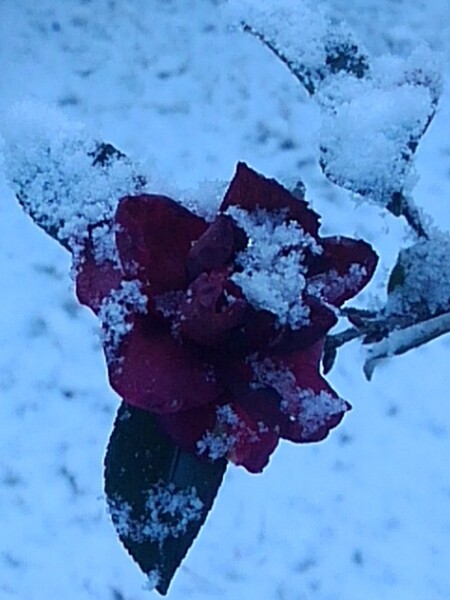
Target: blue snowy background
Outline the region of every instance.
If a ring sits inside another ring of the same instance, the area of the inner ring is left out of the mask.
[[[404,225],[375,206],[358,203],[323,178],[317,164],[319,112],[284,66],[253,38],[228,29],[214,0],[62,0],[2,0],[0,4],[0,113],[22,99],[32,98],[57,105],[68,117],[84,122],[96,137],[112,142],[147,169],[156,168],[182,187],[196,188],[204,180],[230,180],[237,160],[244,160],[268,176],[303,178],[313,207],[323,215],[323,235],[339,233],[366,238],[382,256],[378,277],[360,300],[370,306],[383,299],[385,282],[399,247],[409,242]],[[283,443],[262,475],[253,477],[240,468],[231,467],[209,520],[178,573],[169,596],[174,600],[362,600],[449,600],[450,594],[450,475],[447,462],[450,451],[449,359],[450,339],[446,336],[410,353],[379,365],[370,384],[363,377],[364,350],[356,342],[343,349],[328,379],[355,408],[324,443],[301,447]],[[0,269],[2,284],[0,320],[0,599],[10,600],[142,600],[157,593],[143,590],[145,579],[120,546],[106,511],[102,488],[102,459],[119,398],[109,389],[94,316],[75,302],[69,271],[69,256],[21,211],[0,167]],[[450,88],[450,6],[447,1],[323,0],[340,18],[345,19],[374,55],[382,53],[406,54],[422,41],[429,44],[441,62],[445,88],[437,115],[418,152],[419,181],[414,198],[445,229],[450,229]]]

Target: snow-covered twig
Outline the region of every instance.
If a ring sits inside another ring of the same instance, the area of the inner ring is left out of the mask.
[[[450,313],[446,313],[431,319],[418,323],[412,325],[404,329],[392,331],[387,337],[371,346],[368,352],[368,356],[364,365],[364,372],[368,380],[370,380],[377,365],[382,359],[401,354],[418,347],[440,336],[450,332]]]
[[[436,316],[418,321],[417,315],[412,314],[406,315],[387,314],[382,311],[378,313],[371,313],[350,308],[347,313],[356,325],[336,334],[326,337],[325,347],[322,362],[325,374],[331,370],[335,361],[338,349],[345,344],[361,337],[363,344],[369,345],[368,356],[364,366],[364,372],[367,378],[370,379],[376,366],[381,359],[401,354],[418,347],[450,331],[450,312],[444,312]]]

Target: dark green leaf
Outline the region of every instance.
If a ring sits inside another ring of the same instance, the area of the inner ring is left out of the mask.
[[[180,449],[159,429],[153,414],[122,403],[118,412],[105,457],[105,490],[113,523],[122,542],[135,561],[153,583],[157,580],[156,589],[164,596],[176,571],[207,517],[223,479],[227,463],[225,459],[214,461],[199,460],[196,456]]]

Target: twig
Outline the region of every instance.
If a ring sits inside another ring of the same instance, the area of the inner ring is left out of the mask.
[[[423,318],[420,322],[416,322],[418,315],[388,315],[383,311],[376,313],[354,309],[349,309],[345,311],[355,325],[337,334],[327,336],[323,354],[322,363],[325,374],[329,372],[334,364],[338,348],[355,339],[361,338],[363,344],[370,345],[368,352],[369,356],[364,366],[365,375],[370,379],[377,363],[383,358],[404,353],[413,348],[418,347],[450,331],[450,312],[444,312],[436,316]]]
[[[391,332],[386,338],[375,344],[369,349],[367,359],[364,365],[364,372],[368,380],[370,380],[377,365],[382,359],[396,355],[400,355],[407,352],[443,335],[450,332],[450,313],[446,313],[430,319],[410,326],[405,329]]]

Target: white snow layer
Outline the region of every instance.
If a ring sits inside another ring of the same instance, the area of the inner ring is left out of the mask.
[[[364,61],[368,61],[363,43],[356,39],[340,19],[334,18],[317,3],[313,4],[306,0],[283,0],[276,2],[269,0],[231,0],[228,9],[234,22],[243,23],[267,42],[288,61],[291,69],[300,73],[306,87],[315,97],[323,113],[319,142],[324,171],[331,180],[344,188],[363,195],[384,206],[389,202],[394,192],[409,192],[417,181],[411,147],[424,131],[442,90],[438,61],[425,46],[419,44],[408,58],[377,59],[367,64],[364,76],[358,78],[352,70],[336,72],[325,67],[326,59],[352,48],[357,49]]]
[[[87,133],[85,128],[67,118],[57,109],[35,101],[26,101],[14,105],[3,117],[0,130],[4,140],[3,147],[5,170],[10,183],[33,218],[47,229],[56,230],[58,239],[67,240],[74,246],[86,236],[88,226],[97,224],[112,217],[119,199],[135,190],[137,173],[128,160],[113,160],[105,167],[93,168],[92,164],[98,151],[98,143]]]
[[[225,212],[231,216],[238,226],[244,230],[248,238],[248,245],[236,258],[236,263],[243,270],[233,274],[231,278],[242,290],[249,303],[258,309],[265,309],[276,315],[280,325],[287,325],[296,330],[308,323],[309,309],[302,299],[302,294],[306,286],[305,276],[307,269],[305,262],[305,248],[314,254],[320,254],[321,249],[312,236],[308,234],[294,221],[286,221],[284,213],[274,214],[262,209],[250,213],[237,207],[231,207]]]

